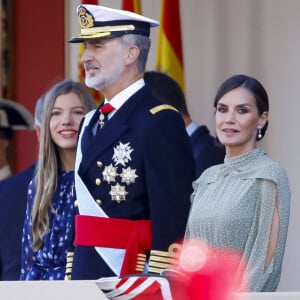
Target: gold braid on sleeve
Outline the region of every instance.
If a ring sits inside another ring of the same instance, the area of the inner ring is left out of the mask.
[[[71,276],[72,270],[73,260],[74,252],[68,252],[67,254],[66,269],[65,276],[64,280],[71,280]]]
[[[163,270],[168,269],[175,268],[173,267],[177,265],[178,259],[178,253],[181,247],[180,244],[174,243],[169,246],[168,251],[165,251],[151,250],[150,255],[148,271],[152,273],[158,273],[160,274]]]

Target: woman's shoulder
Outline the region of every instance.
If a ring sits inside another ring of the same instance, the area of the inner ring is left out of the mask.
[[[266,154],[264,155],[259,157],[254,167],[256,168],[257,172],[257,177],[259,178],[272,180],[276,182],[279,182],[283,180],[287,180],[287,174],[285,170],[281,164],[277,161],[273,159]]]

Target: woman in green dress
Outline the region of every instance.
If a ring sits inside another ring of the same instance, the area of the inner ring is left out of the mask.
[[[256,143],[264,137],[268,124],[268,113],[269,109],[268,96],[263,86],[254,78],[244,75],[235,75],[226,80],[219,88],[214,101],[217,138],[226,148],[226,156],[223,164],[217,165],[208,169],[193,183],[194,191],[191,197],[192,205],[187,226],[185,240],[198,239],[205,242],[210,246],[225,249],[232,249],[238,251],[242,257],[242,261],[246,262],[246,268],[244,286],[249,291],[275,291],[279,283],[288,228],[290,204],[290,189],[286,173],[279,163],[269,158],[264,150]]]

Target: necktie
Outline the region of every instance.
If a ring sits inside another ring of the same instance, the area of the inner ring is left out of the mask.
[[[100,129],[104,126],[105,122],[106,120],[107,122],[107,117],[108,113],[109,113],[115,109],[110,103],[108,103],[99,108],[100,113],[99,118],[99,123]]]

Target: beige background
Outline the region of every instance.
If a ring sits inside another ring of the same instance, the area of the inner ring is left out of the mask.
[[[261,81],[267,90],[270,98],[270,117],[269,128],[262,144],[272,158],[280,162],[287,172],[290,182],[292,193],[291,216],[287,246],[281,282],[278,291],[300,291],[300,245],[299,236],[300,220],[298,216],[300,211],[299,197],[300,193],[299,177],[300,157],[299,153],[300,105],[299,93],[300,89],[300,0],[181,0],[181,16],[187,100],[192,117],[200,123],[206,124],[214,134],[214,123],[212,103],[216,90],[223,80],[234,74],[241,73],[247,74],[255,77]],[[66,39],[79,32],[75,11],[79,0],[64,0],[67,6]],[[70,47],[66,43],[66,54],[68,58],[66,65],[66,76],[76,77],[78,49],[74,44]],[[160,6],[160,0],[142,0],[143,15],[159,20]],[[157,29],[153,29],[152,34],[152,48],[149,59],[148,69],[153,69],[155,65],[155,60]],[[101,4],[109,7],[120,8],[120,0],[101,0]]]

